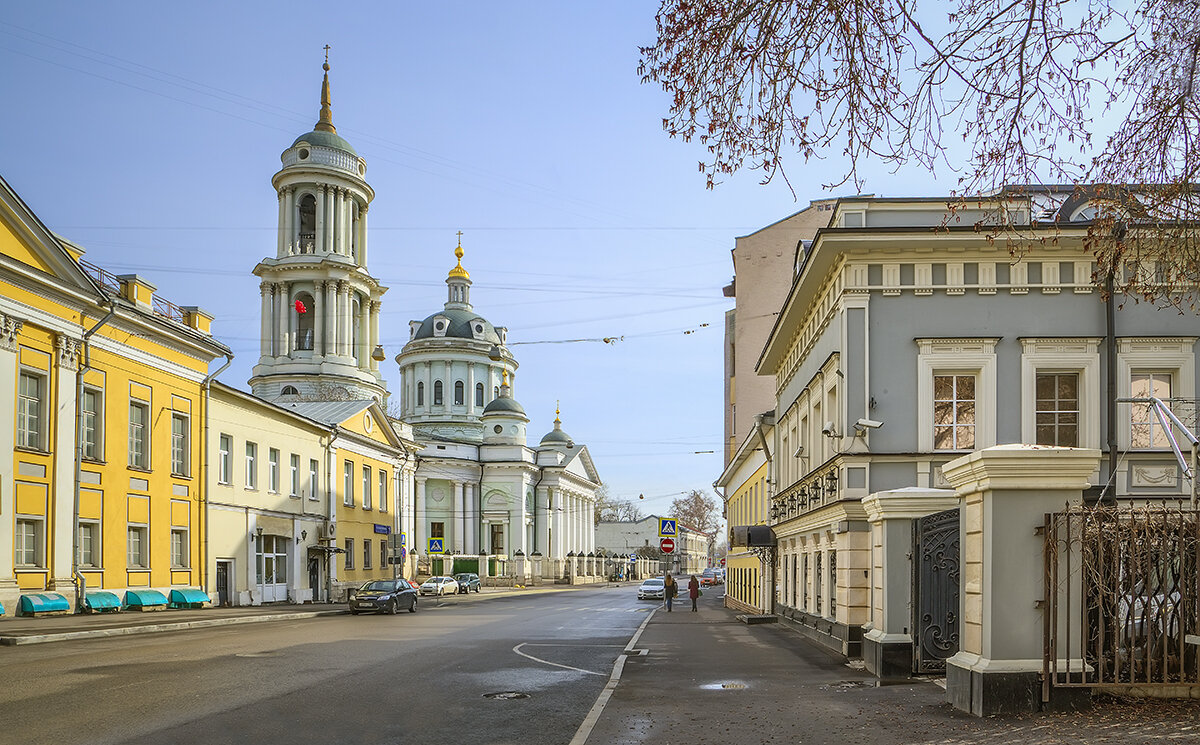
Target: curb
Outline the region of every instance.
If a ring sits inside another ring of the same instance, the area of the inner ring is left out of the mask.
[[[253,616],[239,616],[215,619],[204,619],[182,622],[130,626],[33,635],[0,637],[0,645],[11,646],[47,643],[83,639],[134,635],[202,628],[296,619],[304,619],[328,615],[340,615],[348,612],[344,609],[318,611],[285,613]]]

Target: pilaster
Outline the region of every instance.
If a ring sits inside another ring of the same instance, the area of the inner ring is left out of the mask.
[[[19,597],[19,591],[14,571],[14,525],[12,515],[15,506],[14,469],[15,430],[13,419],[9,419],[0,429],[0,511],[6,526],[0,529],[0,601],[10,613],[14,611]],[[7,401],[15,401],[18,381],[18,369],[17,354],[19,346],[19,337],[24,321],[0,312],[0,393]]]
[[[55,339],[56,380],[54,413],[48,418],[53,434],[52,452],[56,455],[53,461],[52,498],[53,502],[48,534],[46,558],[49,562],[49,588],[63,593],[75,585],[72,577],[74,518],[74,486],[75,482],[74,463],[77,407],[76,402],[76,384],[81,343],[81,339],[59,333]]]

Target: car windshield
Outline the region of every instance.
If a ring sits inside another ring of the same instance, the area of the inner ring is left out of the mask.
[[[643,586],[660,586],[664,584],[664,580],[657,578],[653,579],[648,579],[643,582]]]
[[[454,579],[465,581],[472,579],[472,574],[457,574]]]
[[[396,588],[396,584],[394,581],[386,580],[377,580],[368,582],[361,586],[359,590],[366,591],[391,592]]]
[[[437,584],[449,579],[445,577],[435,576],[426,580],[425,584]]]

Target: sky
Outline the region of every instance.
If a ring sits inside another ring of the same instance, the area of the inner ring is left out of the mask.
[[[176,305],[198,305],[215,316],[213,331],[236,355],[221,381],[244,388],[258,354],[259,294],[252,267],[275,251],[278,206],[271,182],[284,150],[317,122],[324,46],[330,48],[333,122],[367,162],[366,178],[377,194],[370,208],[369,269],[387,288],[380,323],[388,388],[399,390],[394,357],[409,337],[408,323],[441,310],[460,229],[475,310],[508,333],[519,366],[514,394],[530,416],[530,445],[552,428],[556,403],[561,402],[562,428],[588,448],[613,498],[635,500],[644,514],[667,512],[672,500],[693,488],[707,491],[722,469],[723,316],[733,305],[720,291],[731,280],[733,240],[831,195],[818,186],[842,173],[837,160],[788,163],[796,195],[782,182],[761,185],[759,172],[741,172],[710,191],[697,167],[703,146],[667,138],[661,124],[669,102],[660,88],[640,82],[638,47],[653,44],[655,2],[246,3],[72,2],[12,3],[0,20],[0,88],[6,96],[0,138],[0,174],[51,229],[85,247],[87,260],[117,274],[139,273]],[[891,196],[942,193],[931,174],[865,171],[867,189]]]

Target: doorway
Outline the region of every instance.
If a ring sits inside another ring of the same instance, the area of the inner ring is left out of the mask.
[[[232,561],[228,560],[217,560],[216,567],[216,585],[218,597],[218,607],[227,607],[231,605],[231,591],[229,579],[232,575]]]

